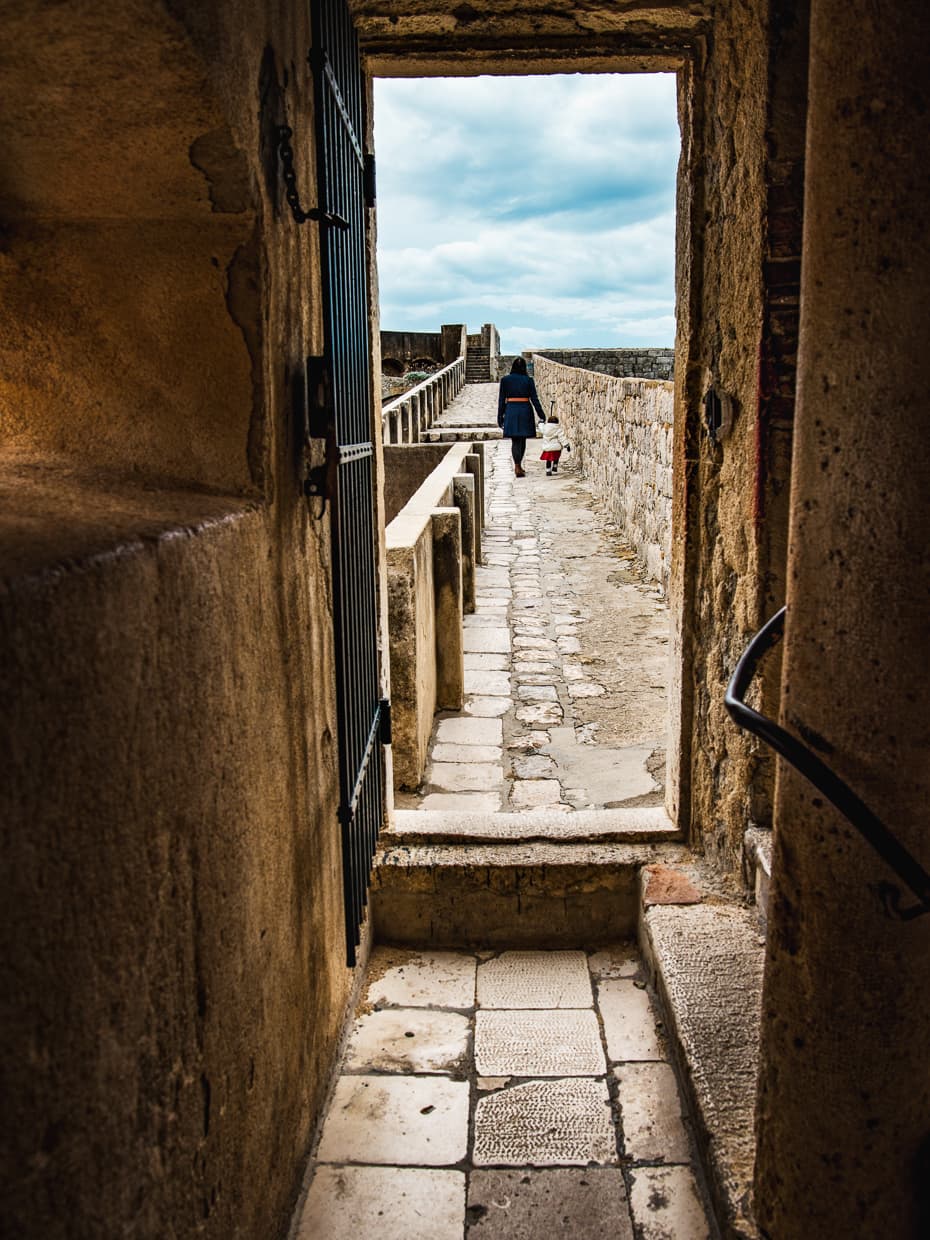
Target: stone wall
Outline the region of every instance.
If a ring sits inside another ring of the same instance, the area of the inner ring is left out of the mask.
[[[411,791],[419,785],[425,768],[435,711],[461,709],[464,699],[463,613],[475,611],[475,565],[480,561],[484,501],[484,462],[482,446],[460,441],[452,445],[386,447],[386,469],[398,477],[389,500],[388,511],[406,494],[406,498],[386,528],[388,583],[394,786]],[[435,464],[417,487],[416,479],[432,460]]]
[[[22,1239],[136,1235],[208,1240],[285,1235],[355,981],[346,965],[340,844],[329,510],[300,494],[303,429],[295,412],[306,356],[320,351],[319,270],[310,227],[300,230],[284,206],[274,128],[286,118],[302,136],[314,130],[306,85],[291,74],[310,42],[309,12],[280,2],[95,0],[62,9],[27,0],[6,14],[9,45],[19,50],[0,76],[0,165],[12,171],[0,184],[0,437],[0,820],[5,852],[5,892],[0,914],[0,1092],[4,1096],[2,1232]],[[302,196],[313,181],[297,142]]]
[[[674,349],[670,348],[580,348],[576,349],[546,349],[537,351],[537,355],[565,365],[616,377],[632,377],[665,380],[672,380],[674,376]]]
[[[571,456],[652,577],[667,591],[669,578],[671,535],[673,411],[674,389],[670,382],[611,377],[557,363],[541,355],[534,355],[535,381],[545,410],[553,403],[573,449]]]

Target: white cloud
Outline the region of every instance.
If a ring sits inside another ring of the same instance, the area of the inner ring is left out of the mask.
[[[379,275],[382,325],[391,329],[434,330],[443,322],[497,323],[505,352],[547,343],[571,345],[671,344],[674,336],[674,190],[679,141],[672,74],[376,81],[375,135],[379,169]]]

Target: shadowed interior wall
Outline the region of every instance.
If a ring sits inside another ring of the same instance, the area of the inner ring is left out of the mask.
[[[803,65],[806,61],[806,6],[752,2],[720,6],[703,64],[699,58],[682,76],[683,143],[679,235],[693,238],[688,255],[678,253],[679,321],[671,599],[676,613],[675,651],[680,649],[682,685],[673,702],[672,763],[678,767],[681,802],[672,809],[690,819],[692,840],[730,870],[738,868],[744,830],[770,821],[774,766],[757,744],[732,725],[723,706],[725,686],[746,644],[784,592],[790,435],[795,357],[788,321],[784,342],[772,339],[770,321],[764,338],[772,356],[760,387],[760,341],[764,316],[796,320],[801,221],[799,184],[803,184]],[[702,401],[709,388],[731,399],[733,421],[715,438],[708,433]],[[771,37],[777,19],[782,38]]]
[[[805,247],[781,724],[806,742],[864,801],[925,870],[930,869],[927,808],[930,797],[930,556],[930,410],[926,384],[930,288],[930,243],[926,223],[930,178],[925,147],[930,94],[930,28],[920,5],[881,10],[864,0],[812,0]],[[890,914],[894,891],[903,910],[916,900],[888,864],[801,774],[779,763],[765,991],[755,1212],[765,1234],[787,1240],[816,1236],[915,1237],[930,1235],[930,1076],[927,1071],[927,1031],[930,1026],[930,916],[903,921]]]
[[[319,278],[313,228],[298,229],[283,206],[273,129],[285,119],[295,127],[301,197],[313,201],[308,12],[282,4],[89,3],[76,7],[26,2],[7,15],[0,94],[0,279],[2,283],[0,505],[0,745],[5,757],[0,806],[7,886],[0,922],[3,960],[4,1224],[16,1236],[272,1237],[284,1233],[334,1057],[353,977],[345,966],[336,780],[329,519],[301,499],[297,464],[303,433],[299,380],[304,357],[319,350]]]

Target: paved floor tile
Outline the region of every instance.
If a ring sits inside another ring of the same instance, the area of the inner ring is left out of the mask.
[[[690,1144],[683,1121],[681,1104],[674,1071],[670,1064],[662,1062],[625,1064],[614,1070],[620,1108],[625,1154],[636,1161],[663,1161],[667,1163],[687,1163],[690,1158]]]
[[[710,1240],[710,1232],[692,1171],[687,1166],[669,1167],[645,1167],[632,1169],[630,1200],[634,1221],[642,1240]]]
[[[295,1240],[462,1240],[462,1223],[466,1202],[465,1174],[457,1171],[368,1166],[329,1167],[319,1166],[311,1184]]]
[[[500,695],[509,697],[511,692],[511,676],[505,671],[473,670],[465,669],[464,685],[466,694]]]
[[[640,959],[637,948],[631,944],[619,944],[612,947],[603,948],[588,957],[588,966],[593,977],[604,979],[617,978],[634,978],[640,969]]]
[[[463,617],[463,626],[465,629],[474,628],[500,628],[501,624],[500,617],[493,614],[487,614],[479,612],[467,614]]]
[[[565,1080],[535,1081],[513,1086],[479,1099],[476,1105],[473,1159],[474,1165],[531,1166],[610,1164],[618,1163],[613,1123],[606,1083],[588,1078],[570,1078]]]
[[[460,717],[441,719],[436,726],[435,738],[437,742],[460,744],[490,745],[501,746],[503,737],[503,727],[499,719],[485,719]]]
[[[371,1076],[343,1076],[338,1080],[329,1112],[324,1123],[317,1157],[320,1162],[349,1162],[379,1164],[441,1166],[454,1164],[466,1157],[468,1136],[469,1084],[463,1081],[452,1081],[445,1077]]]
[[[522,951],[508,951],[478,966],[477,999],[478,1007],[497,1009],[535,1009],[590,1008],[594,1005],[585,952],[572,950],[542,951]]]
[[[465,630],[463,634],[463,648],[465,652],[490,653],[509,653],[511,646],[511,638],[509,629],[503,628],[480,628]]]
[[[551,779],[521,779],[514,782],[511,797],[514,808],[528,808],[552,805],[559,803],[561,796],[561,786],[557,780]]]
[[[429,1007],[467,1009],[475,1005],[475,985],[477,962],[471,955],[448,952],[414,952],[397,963],[399,952],[392,949],[375,948],[371,957],[366,1000],[369,1005],[392,1005],[400,1007]]]
[[[534,683],[532,684],[524,684],[519,687],[517,693],[518,698],[525,701],[558,701],[557,689],[552,685]]]
[[[425,811],[479,813],[492,813],[501,810],[502,793],[497,792],[464,792],[460,793],[430,793],[423,798],[418,808]]]
[[[528,1010],[514,1011],[483,1009],[476,1014],[475,1037],[475,1071],[488,1076],[540,1077],[599,1076],[606,1070],[597,1017],[592,1009]]]
[[[609,1057],[612,1062],[659,1060],[665,1058],[648,994],[631,980],[603,980],[598,986],[598,1003],[603,1021]]]
[[[484,745],[457,745],[440,743],[434,745],[431,751],[432,761],[437,762],[499,763],[501,763],[503,750],[500,746]]]
[[[367,1072],[435,1073],[450,1072],[461,1067],[468,1051],[469,1019],[459,1013],[418,1008],[404,1009],[391,1008],[366,1014],[356,1022],[346,1053],[344,1070]]]
[[[520,707],[516,712],[517,720],[530,725],[560,723],[563,716],[562,708],[556,703],[540,703]]]
[[[433,787],[448,791],[484,791],[502,781],[501,766],[489,763],[449,762],[433,761],[429,767],[427,781]]]
[[[507,713],[511,706],[510,697],[473,696],[466,698],[464,710],[468,715],[477,717],[498,718]]]
[[[525,780],[542,778],[552,774],[556,768],[552,759],[543,755],[533,754],[528,756],[515,758],[513,762],[513,770],[516,777]]]
[[[466,672],[478,670],[497,671],[506,671],[510,665],[509,655],[503,654],[496,654],[469,652],[464,655],[464,667]]]
[[[475,1171],[469,1178],[467,1205],[468,1234],[484,1240],[542,1240],[546,1237],[570,1236],[577,1240],[634,1240],[622,1172],[613,1168],[559,1169],[547,1170]]]

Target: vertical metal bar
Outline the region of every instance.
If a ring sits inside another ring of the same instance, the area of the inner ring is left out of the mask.
[[[311,9],[317,128],[319,203],[323,211],[334,211],[351,223],[347,231],[321,225],[321,257],[325,295],[324,318],[325,350],[333,382],[335,438],[341,452],[332,510],[337,697],[340,762],[340,816],[343,844],[347,960],[353,964],[363,910],[366,903],[371,862],[381,819],[382,757],[377,732],[380,707],[377,649],[371,435],[371,402],[368,347],[362,80],[354,29],[345,0],[316,0]]]

